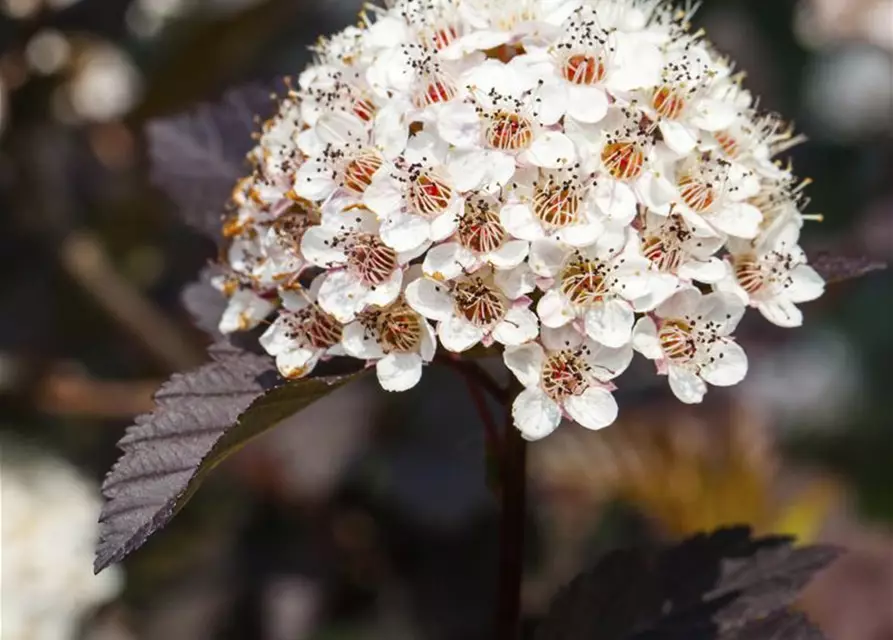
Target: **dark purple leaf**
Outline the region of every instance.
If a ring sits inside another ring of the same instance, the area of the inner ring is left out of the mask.
[[[269,356],[253,354],[221,342],[210,349],[213,361],[193,371],[174,375],[156,394],[157,407],[153,413],[138,417],[118,444],[124,453],[104,480],[102,491],[106,500],[100,516],[100,536],[94,566],[96,572],[120,560],[139,547],[156,531],[164,527],[195,491],[211,469],[251,439],[352,379],[357,374],[306,379],[282,383]]]
[[[191,112],[150,122],[147,127],[147,140],[151,165],[150,174],[153,183],[164,191],[177,206],[184,221],[214,239],[220,238],[221,220],[225,206],[238,179],[249,173],[246,156],[254,144],[252,134],[256,128],[254,116],[269,117],[276,108],[270,97],[270,87],[251,85],[229,91],[217,104],[201,104]]]
[[[858,278],[872,272],[887,269],[886,263],[865,257],[852,257],[832,255],[828,253],[820,253],[810,259],[810,265],[829,283],[834,283],[846,280]]]
[[[829,547],[793,547],[790,537],[753,538],[746,527],[719,530],[711,535],[699,535],[664,551],[622,550],[608,555],[591,570],[580,575],[559,593],[538,633],[538,640],[749,640],[758,637],[772,638],[783,629],[805,630],[791,638],[813,639],[808,623],[787,609],[814,574],[833,560],[839,552]]]

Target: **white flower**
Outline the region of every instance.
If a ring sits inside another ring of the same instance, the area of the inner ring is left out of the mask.
[[[494,341],[506,345],[518,345],[536,338],[539,331],[536,315],[529,309],[530,300],[524,295],[534,290],[528,267],[524,265],[508,271],[492,271],[486,268],[448,282],[442,282],[426,277],[419,278],[408,285],[405,296],[409,305],[427,318],[438,322],[437,333],[441,343],[447,350],[454,352],[465,351],[482,342],[488,347]]]
[[[648,358],[657,361],[659,373],[667,375],[671,390],[684,403],[700,403],[707,390],[707,383],[717,386],[731,386],[741,381],[747,372],[747,359],[743,350],[730,336],[744,312],[744,305],[731,295],[719,292],[704,295],[694,288],[685,288],[658,307],[654,315],[641,318],[636,324],[633,337],[633,347]]]
[[[756,307],[768,321],[783,327],[795,327],[802,325],[803,317],[796,304],[815,300],[823,294],[825,283],[819,274],[806,263],[805,253],[797,244],[800,230],[795,223],[791,222],[768,235],[754,245],[742,243],[733,246],[726,278],[717,284],[717,288],[735,295],[744,303]]]
[[[436,337],[433,329],[423,316],[413,310],[402,298],[385,308],[373,308],[360,315],[357,320],[347,325],[344,330],[343,346],[346,353],[356,358],[375,362],[377,377],[382,388],[388,391],[404,391],[416,385],[421,378],[423,365],[433,360],[436,347]]]
[[[385,244],[378,234],[379,224],[375,214],[360,205],[345,205],[338,203],[337,210],[324,213],[321,224],[308,229],[303,236],[301,248],[308,262],[326,269],[318,293],[319,306],[342,323],[348,322],[369,305],[385,306],[396,300],[402,290],[403,268],[408,259]]]
[[[674,44],[665,59],[659,83],[644,96],[644,110],[652,119],[656,120],[664,142],[670,149],[681,156],[689,153],[702,143],[701,131],[714,132],[730,127],[738,114],[737,106],[722,95],[716,95],[716,86],[718,73],[717,61],[713,60],[704,46],[691,38],[684,38]]]
[[[716,155],[709,155],[690,159],[680,167],[676,178],[677,206],[692,218],[700,217],[718,233],[749,239],[758,236],[763,217],[761,211],[747,200],[759,193],[760,184],[756,174],[737,162],[729,161]]]
[[[120,567],[113,566],[94,576],[92,565],[99,529],[98,521],[101,503],[99,489],[66,462],[43,455],[5,439],[0,446],[0,480],[3,515],[0,525],[0,546],[3,556],[0,574],[0,592],[3,638],[10,640],[69,640],[82,635],[81,624],[96,607],[116,597],[123,587],[124,577]]]
[[[569,329],[543,329],[541,342],[533,342],[505,348],[504,362],[525,388],[512,403],[513,422],[527,440],[541,439],[557,428],[564,415],[589,429],[600,429],[613,423],[617,416],[618,408],[607,383],[626,369],[633,355],[629,345],[616,349],[608,348],[591,341]]]
[[[278,370],[285,378],[297,378],[305,376],[311,372],[321,358],[343,354],[340,344],[343,327],[336,319],[322,310],[315,300],[324,279],[317,277],[309,290],[280,290],[280,297],[283,307],[278,317],[260,338],[260,344],[269,354],[275,357]]]
[[[423,267],[424,273],[437,279],[452,279],[464,272],[470,273],[488,264],[499,269],[511,269],[523,263],[529,253],[529,243],[524,240],[512,239],[499,220],[500,201],[489,195],[473,195],[463,200],[463,207],[457,223],[457,229],[453,239],[430,248],[424,258]]]
[[[382,222],[380,232],[382,240],[396,251],[409,252],[425,248],[429,243],[445,239],[455,232],[462,201],[457,190],[451,183],[444,165],[447,152],[446,144],[430,135],[423,132],[410,139],[400,165],[385,164],[375,175],[363,196],[363,203],[378,215]]]
[[[657,46],[636,35],[608,28],[602,23],[597,9],[584,5],[577,8],[562,28],[562,36],[545,51],[537,68],[544,82],[537,92],[544,124],[554,124],[566,115],[581,123],[597,123],[607,114],[610,101],[609,92],[620,93],[654,85],[658,82],[661,56]]]
[[[574,248],[554,240],[544,239],[532,243],[530,260],[533,271],[547,280],[540,283],[546,292],[537,304],[537,312],[543,324],[556,329],[574,321],[588,337],[610,347],[620,347],[630,341],[634,320],[634,310],[632,301],[647,295],[654,284],[656,275],[645,258],[624,247],[598,247]]]

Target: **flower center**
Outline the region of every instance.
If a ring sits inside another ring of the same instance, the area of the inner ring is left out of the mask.
[[[420,38],[425,46],[429,45],[438,51],[444,49],[454,42],[459,38],[459,31],[456,25],[448,24],[438,27],[430,28],[423,31]]]
[[[740,147],[738,142],[729,132],[717,132],[713,134],[717,142],[728,157],[735,158],[739,155]]]
[[[574,255],[562,269],[560,276],[560,291],[571,302],[578,305],[587,305],[597,302],[607,293],[609,284],[607,275],[608,267],[603,262]]]
[[[563,350],[549,355],[542,365],[541,372],[541,386],[544,392],[553,400],[560,401],[568,397],[582,394],[589,386],[589,367],[577,352]]]
[[[421,92],[416,95],[414,102],[418,108],[423,108],[435,104],[451,101],[457,94],[457,89],[451,82],[445,79],[437,79],[426,84]]]
[[[470,199],[465,204],[465,211],[458,224],[457,235],[462,246],[476,253],[482,254],[494,251],[500,247],[505,240],[507,233],[499,221],[498,212],[484,202],[476,202]]]
[[[291,330],[286,336],[305,346],[317,349],[327,349],[341,342],[343,327],[338,321],[314,304],[294,314],[292,319]]]
[[[696,353],[697,345],[692,333],[692,327],[683,320],[669,320],[663,324],[658,335],[659,344],[667,358],[678,363],[690,361]]]
[[[705,183],[697,180],[691,176],[685,176],[679,180],[680,195],[684,203],[694,211],[699,213],[707,210],[714,202],[716,197],[714,192],[712,183]]]
[[[766,276],[758,258],[753,254],[745,254],[735,258],[734,263],[734,269],[736,277],[740,285],[749,295],[753,295],[763,288],[766,283]]]
[[[422,326],[423,320],[419,315],[405,304],[397,304],[377,315],[376,325],[379,335],[380,343],[386,351],[404,353],[415,352],[420,344],[423,330]]]
[[[578,218],[581,202],[580,189],[570,181],[558,182],[550,180],[544,185],[536,185],[533,198],[533,210],[538,219],[548,226],[554,228],[562,228],[574,223]]]
[[[658,88],[654,93],[652,99],[652,106],[658,114],[668,119],[675,119],[680,116],[685,106],[685,100],[683,96],[667,84]]]
[[[683,262],[685,254],[679,246],[675,246],[671,243],[658,236],[650,236],[643,239],[642,244],[643,255],[662,272],[675,272]]]
[[[369,100],[361,97],[354,99],[352,113],[365,122],[368,122],[372,120],[376,112],[376,106]]]
[[[445,180],[436,171],[411,171],[410,201],[413,207],[419,214],[429,217],[434,217],[442,213],[449,207],[452,197],[452,190]]]
[[[528,119],[515,113],[499,111],[491,120],[486,132],[486,138],[490,147],[501,150],[519,150],[528,147],[533,137],[532,125]]]
[[[637,143],[626,141],[618,141],[606,145],[601,154],[602,161],[607,171],[617,180],[633,180],[641,174],[644,166],[645,156],[643,149]]]
[[[382,165],[383,161],[376,151],[370,150],[366,150],[352,156],[344,165],[341,172],[341,183],[343,187],[359,195],[363,193],[370,184],[375,173]]]
[[[379,285],[390,278],[398,266],[398,259],[396,251],[384,244],[380,238],[371,234],[358,234],[353,237],[351,245],[346,252],[349,269],[363,282],[369,285]]]
[[[600,82],[604,79],[606,72],[605,66],[601,58],[592,55],[580,54],[575,54],[570,56],[566,59],[561,67],[562,76],[571,83],[581,85],[591,85]]]
[[[503,319],[508,309],[508,302],[503,294],[490,286],[480,278],[473,278],[459,282],[454,286],[452,293],[456,312],[476,327],[490,327]]]

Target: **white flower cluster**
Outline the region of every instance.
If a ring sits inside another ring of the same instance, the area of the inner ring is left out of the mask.
[[[98,535],[100,504],[99,490],[63,461],[48,457],[4,439],[0,451],[0,497],[2,501],[2,518],[0,522],[0,603],[2,640],[70,640],[80,636],[80,625],[92,609],[116,597],[123,587],[123,574],[118,566],[94,576],[92,568],[93,553]]]
[[[506,362],[525,388],[513,405],[514,422],[529,440],[549,434],[565,415],[593,430],[612,423],[617,413],[612,381],[629,365],[635,349],[654,361],[682,402],[700,402],[708,384],[733,385],[744,377],[748,361],[731,334],[748,304],[782,327],[802,323],[796,304],[821,296],[824,285],[798,246],[803,186],[774,156],[797,141],[777,117],[759,113],[731,64],[688,27],[689,11],[674,9],[662,0],[399,0],[360,18],[362,23],[316,45],[316,59],[280,103],[278,114],[264,124],[250,157],[256,170],[236,187],[227,225],[229,273],[219,284],[231,299],[220,328],[225,332],[251,328],[275,312],[277,317],[260,340],[285,377],[306,375],[320,359],[346,355],[375,364],[382,387],[396,392],[415,386],[439,344],[450,353],[499,342]]]

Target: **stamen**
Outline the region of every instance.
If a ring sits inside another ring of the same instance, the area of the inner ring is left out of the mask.
[[[420,344],[423,330],[422,325],[424,321],[419,315],[404,303],[399,303],[379,313],[376,319],[376,326],[382,346],[388,352],[406,353],[415,352]]]
[[[658,88],[654,93],[652,99],[652,105],[656,112],[663,117],[669,119],[676,119],[681,115],[686,105],[686,101],[682,95],[670,86],[665,85]]]
[[[572,224],[578,220],[582,198],[582,187],[571,178],[560,182],[550,177],[545,184],[536,184],[534,189],[533,204],[534,214],[546,225],[553,228],[562,228]]]
[[[346,252],[349,270],[365,284],[375,286],[387,281],[398,267],[398,257],[396,251],[385,245],[381,239],[371,234],[355,234]]]
[[[559,402],[569,397],[580,395],[590,386],[589,382],[590,378],[589,367],[578,352],[563,350],[550,354],[541,367],[541,386],[544,392],[552,399]]]
[[[561,66],[561,72],[563,77],[571,83],[581,85],[591,85],[596,84],[602,81],[606,74],[606,69],[602,59],[592,55],[582,54],[573,54],[567,58]]]
[[[712,184],[699,182],[692,176],[685,176],[679,180],[680,195],[684,203],[693,210],[699,213],[705,211],[711,207],[715,200],[715,195],[712,188]]]
[[[343,166],[341,173],[341,182],[343,187],[359,195],[363,194],[372,181],[373,176],[383,163],[381,156],[375,150],[367,149],[351,156]]]
[[[518,114],[504,111],[499,111],[491,118],[486,131],[486,138],[490,147],[495,149],[516,151],[528,147],[533,137],[533,128],[531,122],[526,118]]]
[[[423,169],[417,165],[410,169],[410,180],[409,199],[415,211],[426,217],[434,217],[444,212],[450,205],[453,192],[446,180],[437,171],[430,169]]]
[[[678,363],[687,362],[693,359],[697,351],[697,343],[692,333],[692,327],[683,320],[669,320],[663,324],[658,335],[660,345],[667,358]]]
[[[599,301],[607,293],[609,285],[608,266],[601,261],[585,258],[578,254],[574,254],[562,269],[560,276],[560,291],[571,302],[578,305],[589,305]]]
[[[734,268],[736,277],[740,285],[749,295],[753,295],[762,289],[766,283],[766,277],[763,269],[757,256],[753,254],[744,254],[746,255],[737,256],[734,261]]]
[[[342,337],[343,326],[333,317],[321,310],[315,303],[289,316],[289,328],[288,337],[303,346],[318,349],[327,349],[339,343]]]
[[[607,171],[617,180],[634,180],[641,174],[644,167],[645,157],[643,149],[637,143],[626,141],[618,141],[606,145],[601,154],[602,161]]]
[[[508,309],[508,301],[502,293],[490,286],[482,278],[471,278],[467,280],[458,282],[453,289],[452,294],[456,312],[477,327],[490,327],[503,319]]]
[[[464,212],[458,223],[457,236],[462,246],[478,254],[489,253],[499,248],[506,239],[507,233],[499,221],[498,211],[483,200],[475,200],[470,198],[465,203]]]

